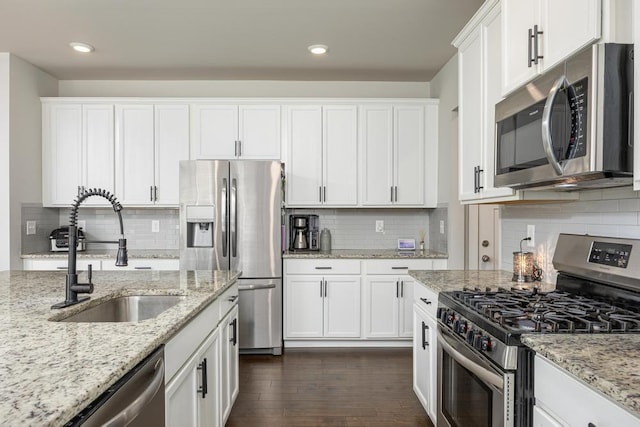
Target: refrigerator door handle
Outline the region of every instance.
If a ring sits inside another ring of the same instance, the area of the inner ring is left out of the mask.
[[[231,250],[231,257],[237,257],[237,182],[234,177],[231,182],[231,191],[230,216]]]
[[[276,285],[271,283],[272,284],[259,284],[243,285],[239,285],[238,289],[240,290],[238,291],[247,291],[265,289],[269,289],[276,288]]]
[[[222,216],[221,221],[222,243],[222,251],[223,257],[227,257],[228,248],[227,227],[227,218],[228,214],[227,209],[227,199],[228,183],[226,178],[223,178],[223,183],[221,191],[221,212]]]

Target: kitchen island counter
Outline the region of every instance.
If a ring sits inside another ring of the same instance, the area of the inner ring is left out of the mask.
[[[64,300],[65,272],[5,271],[0,273],[0,376],[2,383],[0,390],[0,420],[15,425],[63,425],[155,349],[169,340],[177,331],[226,290],[239,276],[239,272],[219,271],[144,271],[94,272],[93,279],[95,290],[89,301],[61,310],[51,310],[51,305]],[[152,319],[136,322],[108,323],[78,323],[49,321],[70,315],[113,296],[132,295],[185,295],[185,300]],[[87,279],[82,274],[79,281]]]
[[[570,373],[594,389],[603,394],[636,416],[640,417],[640,382],[637,375],[640,370],[640,334],[602,334],[523,334],[521,340],[524,344]],[[492,289],[517,287],[521,285],[511,281],[512,273],[505,271],[450,270],[430,271],[410,271],[409,275],[436,292],[455,291],[465,288]],[[533,285],[541,291],[553,291],[556,284],[541,282],[522,284],[528,287]]]

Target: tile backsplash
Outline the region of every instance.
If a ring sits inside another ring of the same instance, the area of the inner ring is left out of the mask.
[[[334,209],[287,209],[287,219],[289,214],[315,214],[319,215],[320,229],[328,227],[332,236],[332,249],[393,249],[397,247],[397,239],[402,238],[415,238],[417,247],[420,239],[420,230],[425,231],[425,247],[429,249],[429,219],[431,210],[427,209]],[[384,232],[380,233],[376,232],[376,220],[382,220],[384,224]]]
[[[618,189],[581,191],[579,200],[572,202],[538,204],[506,205],[501,208],[502,225],[501,236],[502,245],[501,268],[505,270],[513,269],[512,253],[519,250],[520,239],[526,237],[527,225],[535,225],[535,246],[531,248],[524,246],[523,250],[534,252],[540,266],[544,270],[545,281],[555,282],[556,276],[552,261],[559,233],[587,234],[597,236],[620,237],[640,239],[640,193],[634,191],[629,187]]]

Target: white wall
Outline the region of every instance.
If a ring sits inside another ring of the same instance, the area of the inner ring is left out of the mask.
[[[19,269],[23,266],[20,258],[21,250],[21,203],[42,203],[41,154],[41,111],[40,96],[57,96],[58,80],[18,57],[8,54],[0,54],[0,130],[0,165],[2,177],[0,181],[0,234],[10,238],[2,240],[0,251],[0,270]]]
[[[439,206],[446,206],[448,210],[448,218],[445,228],[447,234],[448,268],[453,269],[464,269],[464,208],[458,201],[457,111],[458,103],[458,61],[456,55],[438,72],[431,82],[431,96],[440,99],[439,110],[439,155],[438,198]]]
[[[397,98],[430,97],[430,84],[426,82],[377,82],[325,81],[168,81],[90,80],[86,81],[64,80],[59,82],[59,96],[83,96],[100,97],[104,96],[141,97],[149,96],[168,97],[351,97],[360,98],[384,97]]]
[[[534,253],[545,274],[545,281],[555,282],[556,273],[551,264],[559,233],[583,234],[640,239],[640,193],[628,188],[601,190],[593,190],[580,193],[580,199],[576,202],[512,205],[502,206],[502,269],[509,270],[513,269],[512,257],[514,252],[519,250],[520,239],[526,237],[527,225],[535,225],[535,248],[523,248]]]

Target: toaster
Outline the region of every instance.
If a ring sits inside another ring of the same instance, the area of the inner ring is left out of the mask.
[[[69,227],[61,227],[52,231],[49,236],[51,249],[50,250],[54,252],[65,251],[69,251]],[[86,240],[82,228],[78,228],[78,242],[76,248],[77,251],[86,251]]]

